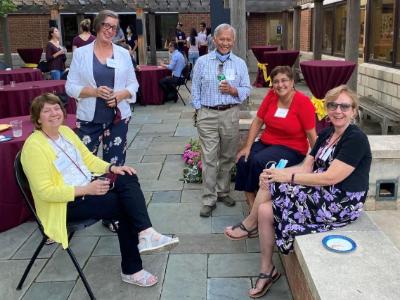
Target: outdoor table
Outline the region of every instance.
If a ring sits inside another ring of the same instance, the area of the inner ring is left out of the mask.
[[[10,81],[14,81],[17,83],[21,82],[34,81],[39,81],[44,79],[40,70],[35,68],[17,68],[19,69],[9,70],[0,70],[0,81],[3,81],[5,85],[10,83]]]
[[[28,67],[37,67],[41,59],[42,53],[43,53],[43,49],[41,48],[26,48],[24,49],[17,49],[17,51],[22,60],[25,62],[25,66]]]
[[[267,86],[267,82],[270,81],[269,75],[273,69],[277,66],[288,66],[292,67],[296,61],[299,55],[299,51],[295,50],[279,50],[277,51],[264,51],[262,60],[260,61],[263,65],[262,70],[259,69],[256,80],[253,85],[257,87],[262,87]]]
[[[304,61],[299,64],[305,81],[313,95],[312,99],[313,103],[317,110],[318,114],[317,124],[316,128],[318,132],[330,124],[324,116],[325,115],[323,107],[323,100],[326,94],[329,90],[342,84],[346,84],[353,72],[356,65],[354,62],[339,60],[313,60],[309,61]]]
[[[30,120],[30,116],[25,116],[23,116],[0,119],[0,124],[9,124],[11,120],[22,120],[23,131],[22,136],[6,142],[0,142],[0,176],[1,180],[0,189],[0,232],[7,230],[20,224],[27,220],[31,216],[25,204],[15,179],[13,166],[15,157],[19,150],[21,150],[26,139],[32,132],[34,127]],[[76,119],[75,115],[68,115],[65,124],[71,128],[76,129]],[[11,128],[6,131],[0,132],[1,135],[12,136],[12,132]]]
[[[263,53],[266,51],[276,51],[278,50],[278,46],[272,45],[264,45],[262,46],[252,46],[251,49],[258,62],[260,62],[260,64],[263,60]]]
[[[143,105],[158,105],[163,104],[164,97],[164,93],[159,85],[159,81],[163,78],[167,76],[171,75],[171,71],[165,68],[158,66],[140,65],[136,71],[136,75],[139,85],[139,93],[138,102]]]
[[[0,118],[3,118],[15,116],[21,116],[29,114],[30,103],[35,97],[47,92],[56,93],[65,93],[65,80],[43,80],[41,81],[35,81],[16,83],[14,87],[6,84],[0,91]],[[67,113],[76,113],[76,103],[73,98],[69,98],[68,104],[66,108]]]

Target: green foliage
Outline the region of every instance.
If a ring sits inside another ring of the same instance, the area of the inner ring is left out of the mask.
[[[7,14],[16,10],[16,5],[11,1],[13,0],[0,0],[0,17],[4,17]]]

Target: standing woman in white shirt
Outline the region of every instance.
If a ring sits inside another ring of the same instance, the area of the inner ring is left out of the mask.
[[[199,42],[195,28],[192,28],[191,31],[190,35],[187,39],[188,55],[188,60],[192,65],[193,68],[195,64],[197,59],[199,58]]]

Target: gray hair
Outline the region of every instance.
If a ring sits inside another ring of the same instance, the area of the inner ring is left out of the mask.
[[[108,16],[109,17],[119,20],[118,19],[118,13],[117,15],[114,11],[108,10],[103,10],[98,13],[94,20],[93,27],[96,33],[97,33],[100,31],[102,24]]]
[[[221,32],[222,31],[227,30],[231,30],[233,34],[234,39],[236,42],[236,32],[235,28],[228,24],[224,23],[217,26],[214,31],[214,37],[218,36]]]

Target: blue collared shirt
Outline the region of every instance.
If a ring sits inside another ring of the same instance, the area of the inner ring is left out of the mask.
[[[248,70],[245,62],[240,58],[232,53],[230,55],[223,65],[223,73],[226,75],[230,74],[226,79],[228,80],[229,84],[237,89],[238,93],[237,97],[227,94],[223,94],[218,90],[219,82],[217,78],[218,72],[218,66],[221,62],[217,59],[215,51],[213,51],[206,55],[202,56],[197,60],[193,71],[192,86],[192,105],[195,109],[199,109],[203,106],[212,106],[232,104],[241,104],[250,94],[251,88]]]
[[[171,60],[169,65],[167,65],[167,68],[172,71],[172,75],[176,77],[180,77],[183,70],[186,64],[185,59],[183,55],[180,51],[176,50],[174,50],[173,54],[172,52]]]

